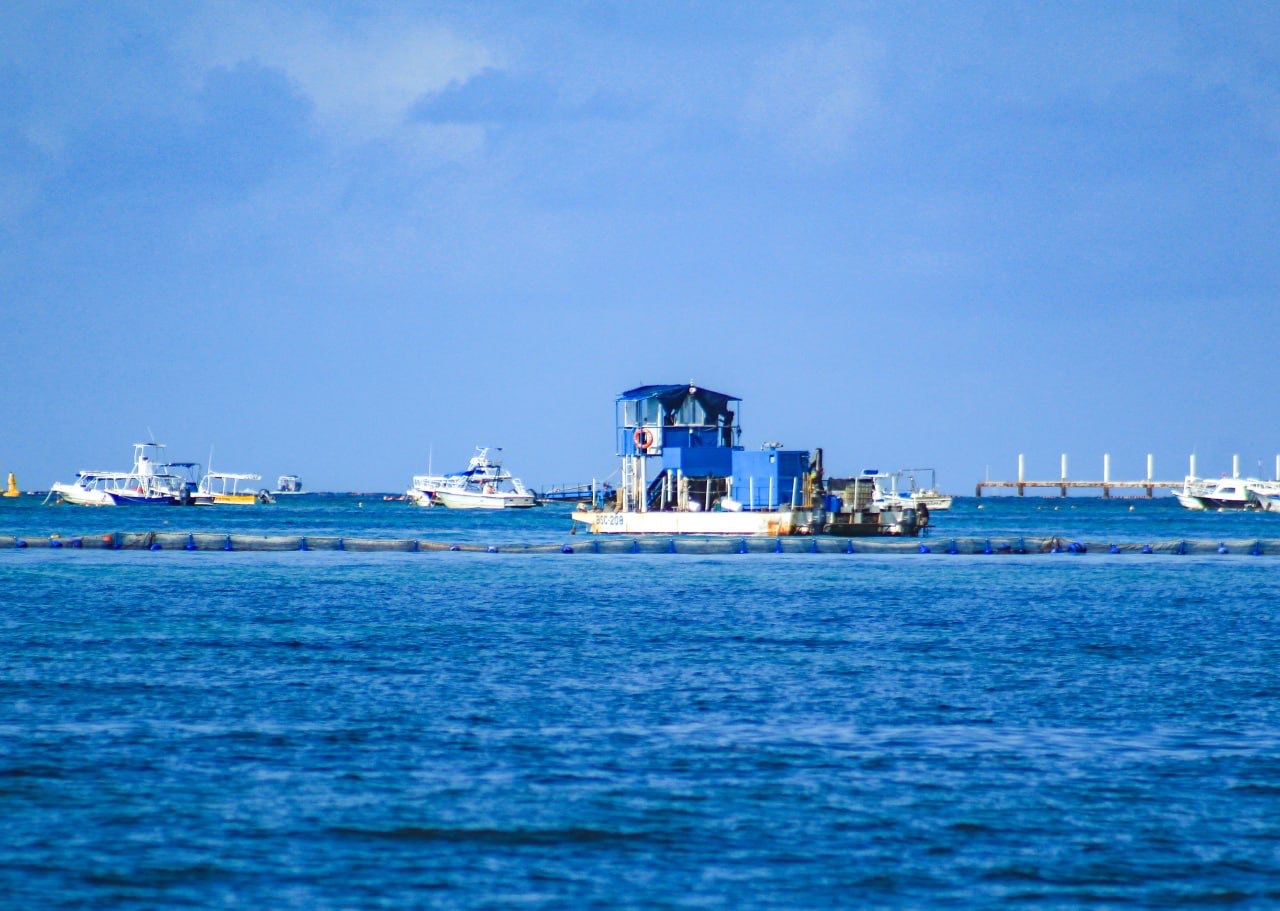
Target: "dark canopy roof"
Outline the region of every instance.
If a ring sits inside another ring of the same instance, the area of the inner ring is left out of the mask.
[[[694,389],[694,397],[712,411],[722,411],[730,401],[742,401],[737,397],[698,387],[692,384],[667,384],[665,385],[646,385],[625,391],[618,397],[619,401],[644,400],[654,398],[659,399],[665,406],[674,407],[684,400],[690,393],[690,389]]]
[[[677,425],[698,426],[731,426],[734,422],[734,412],[730,405],[741,400],[736,397],[701,388],[692,384],[646,385],[629,390],[619,395],[618,402],[657,402],[666,421]]]

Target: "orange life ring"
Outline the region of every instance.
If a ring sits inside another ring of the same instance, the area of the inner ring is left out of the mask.
[[[637,427],[633,435],[633,439],[638,449],[642,451],[646,451],[654,445],[655,439],[651,429]]]

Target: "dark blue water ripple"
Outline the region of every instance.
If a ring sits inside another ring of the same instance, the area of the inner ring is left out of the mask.
[[[1280,902],[1280,673],[1279,582],[1272,561],[1243,558],[1060,559],[591,556],[7,552],[0,557],[0,812],[0,903],[12,907],[656,907],[970,906],[1014,902],[1032,907],[1258,905]]]

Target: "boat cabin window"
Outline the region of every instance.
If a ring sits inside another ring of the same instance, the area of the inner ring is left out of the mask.
[[[662,413],[661,403],[656,399],[648,399],[622,402],[622,426],[630,427],[648,425],[657,425],[661,423]]]
[[[686,425],[704,425],[708,423],[706,411],[700,402],[691,396],[683,401],[677,413],[676,423]]]

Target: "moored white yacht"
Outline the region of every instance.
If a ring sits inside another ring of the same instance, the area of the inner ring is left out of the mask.
[[[1280,480],[1273,481],[1256,481],[1249,484],[1249,488],[1256,498],[1260,509],[1267,511],[1280,513]]]
[[[1260,508],[1266,511],[1280,513],[1280,493],[1276,494],[1270,494],[1259,498]]]
[[[466,470],[442,475],[431,474],[414,476],[406,497],[417,506],[441,505],[452,509],[495,509],[528,508],[536,505],[536,499],[519,478],[514,477],[502,467],[500,459],[490,457],[490,452],[501,453],[501,448],[476,447],[477,454],[471,458]]]
[[[917,508],[923,506],[928,512],[950,510],[954,497],[942,493],[937,489],[934,469],[902,469],[897,472],[889,473],[873,472],[869,475],[875,478],[876,486],[875,504],[881,508]],[[929,472],[929,484],[922,487],[919,483],[919,475]],[[898,490],[902,480],[906,482],[907,490]]]
[[[1255,485],[1268,483],[1252,479],[1225,477],[1214,479],[1197,478],[1188,474],[1181,491],[1175,494],[1178,501],[1184,508],[1195,510],[1246,510],[1262,508],[1263,504],[1253,489]]]
[[[134,464],[130,471],[89,470],[78,472],[76,480],[70,483],[53,483],[50,488],[49,497],[57,496],[61,502],[89,506],[139,505],[167,505],[182,502],[187,491],[184,479],[170,473],[168,464],[158,461],[165,444],[151,443],[134,443]]]

